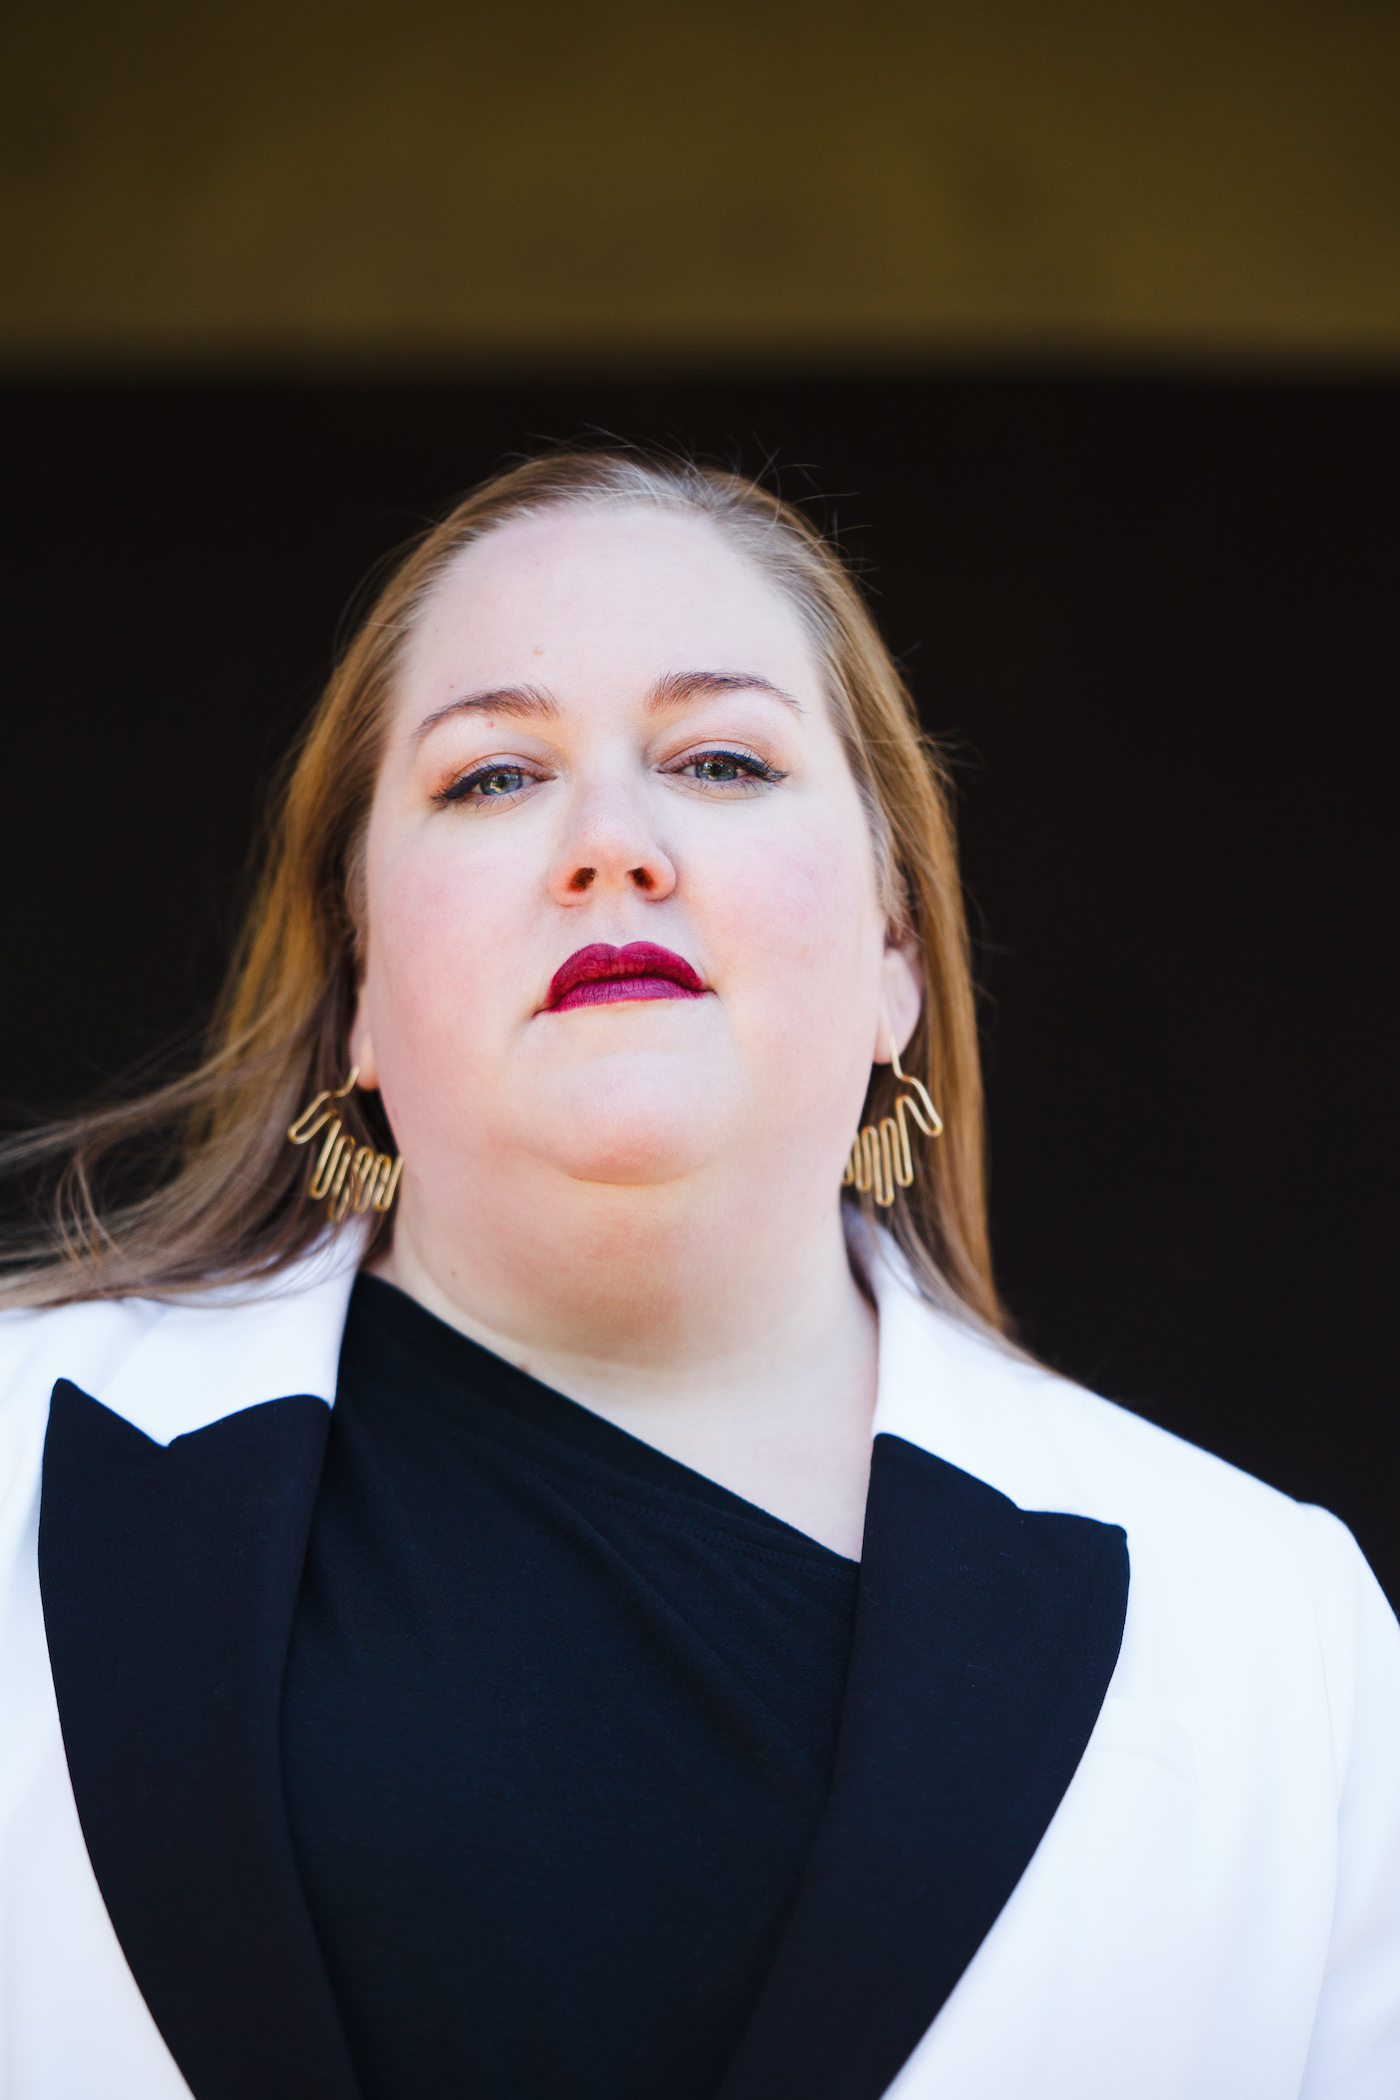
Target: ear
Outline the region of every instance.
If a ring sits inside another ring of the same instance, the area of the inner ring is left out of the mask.
[[[902,1054],[917,1025],[923,1001],[923,970],[919,945],[912,936],[899,942],[887,941],[883,962],[881,1012],[872,1062],[888,1063],[895,1052]]]
[[[371,1030],[365,1011],[364,991],[362,986],[357,999],[356,1012],[349,1039],[349,1049],[351,1065],[358,1068],[358,1085],[362,1090],[378,1090],[379,1081]]]

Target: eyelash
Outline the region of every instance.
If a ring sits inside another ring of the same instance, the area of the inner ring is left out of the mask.
[[[682,762],[667,769],[675,777],[680,777],[696,766],[716,761],[731,763],[744,769],[750,777],[747,781],[738,780],[708,783],[717,787],[741,787],[751,789],[777,784],[787,778],[787,774],[764,761],[755,754],[742,748],[712,747],[687,755]]]
[[[496,760],[477,766],[451,783],[433,798],[440,805],[456,805],[476,800],[479,805],[489,802],[507,802],[517,797],[524,785],[541,777],[531,773],[522,765]],[[472,790],[493,776],[505,774],[517,775],[522,785],[500,795],[473,797]]]
[[[525,786],[544,776],[530,773],[525,766],[502,761],[489,761],[460,776],[433,798],[441,806],[456,806],[475,802],[478,807],[494,802],[504,803],[517,798]],[[749,778],[695,784],[752,790],[778,784],[787,778],[786,772],[772,766],[753,753],[740,748],[712,747],[689,755],[679,764],[665,769],[675,777],[681,777],[693,767],[712,762],[731,763],[743,769]],[[494,775],[514,775],[520,785],[497,795],[480,795],[473,792]]]

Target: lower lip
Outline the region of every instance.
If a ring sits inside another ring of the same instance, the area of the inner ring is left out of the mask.
[[[574,1008],[627,1001],[674,1000],[689,1000],[706,997],[705,991],[688,989],[667,978],[648,976],[631,976],[584,981],[570,989],[549,1011],[560,1012]]]

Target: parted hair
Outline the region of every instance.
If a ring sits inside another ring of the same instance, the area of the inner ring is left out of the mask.
[[[386,725],[405,644],[442,574],[474,540],[512,519],[564,506],[646,506],[707,520],[794,605],[823,670],[828,700],[869,819],[886,909],[895,935],[917,941],[924,975],[923,1011],[903,1063],[922,1076],[945,1120],[944,1136],[921,1147],[914,1182],[883,1216],[930,1300],[1000,1331],[1006,1326],[992,1278],[986,1216],[982,1088],[969,948],[946,771],[842,556],[801,511],[755,482],[708,466],[619,448],[556,450],[497,474],[462,499],[398,558],[344,648],[270,800],[251,902],[198,1060],[191,1069],[9,1140],[0,1150],[0,1174],[26,1187],[28,1220],[0,1252],[0,1305],[37,1305],[132,1294],[171,1297],[278,1274],[327,1231],[323,1209],[306,1201],[308,1153],[287,1144],[287,1127],[314,1093],[343,1083],[362,959],[364,842]],[[378,1096],[357,1091],[338,1106],[350,1137],[394,1149]],[[863,1122],[892,1114],[896,1088],[888,1066],[874,1066]],[[382,1245],[393,1214],[370,1225]]]

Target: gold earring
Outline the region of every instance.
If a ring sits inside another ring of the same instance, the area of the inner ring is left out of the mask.
[[[895,1114],[860,1129],[847,1160],[841,1186],[854,1186],[859,1193],[873,1192],[875,1204],[888,1208],[894,1200],[896,1186],[908,1188],[914,1181],[914,1163],[906,1120],[906,1111],[926,1137],[935,1138],[943,1133],[944,1124],[921,1079],[903,1072],[897,1051],[892,1054],[893,1073],[903,1086],[914,1089],[914,1094],[901,1094],[895,1102]]]
[[[402,1166],[402,1155],[393,1158],[355,1140],[344,1131],[338,1114],[329,1104],[346,1097],[356,1085],[359,1069],[354,1067],[342,1088],[321,1091],[288,1128],[287,1137],[294,1146],[308,1144],[323,1128],[327,1131],[309,1181],[308,1196],[313,1203],[327,1198],[327,1218],[338,1224],[352,1208],[357,1214],[371,1210],[386,1213],[394,1201]]]

